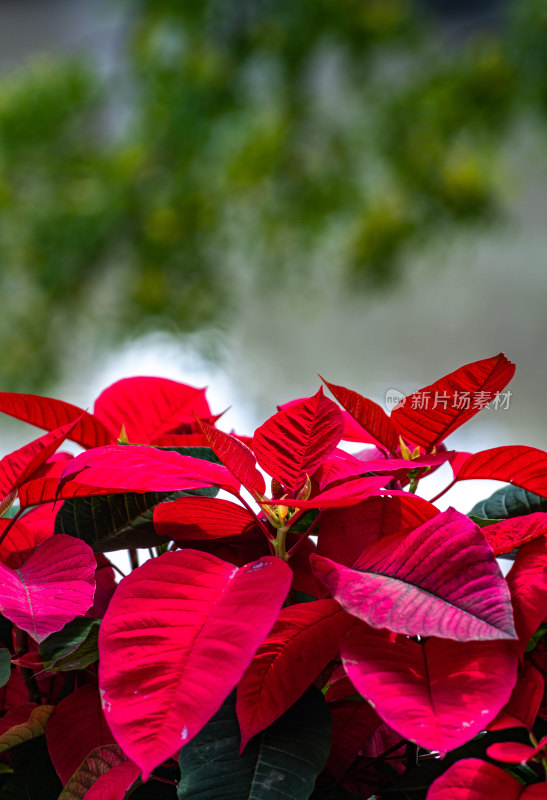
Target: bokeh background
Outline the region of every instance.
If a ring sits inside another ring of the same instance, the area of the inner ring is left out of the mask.
[[[503,351],[518,364],[509,409],[484,411],[450,441],[465,450],[518,442],[547,448],[547,1],[539,0],[199,0],[0,0],[0,389],[49,394],[89,408],[102,387],[129,374],[156,374],[210,387],[209,398],[215,412],[231,405],[224,424],[246,434],[274,411],[277,403],[316,392],[321,375],[382,402],[388,388],[410,392],[465,363]],[[0,419],[1,451],[6,452],[33,437],[23,425]]]

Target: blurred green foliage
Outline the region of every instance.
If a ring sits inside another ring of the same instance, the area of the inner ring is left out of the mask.
[[[128,31],[119,58],[119,74],[105,78],[90,64],[42,58],[0,80],[0,285],[4,299],[0,330],[2,388],[41,388],[54,382],[66,353],[93,334],[106,342],[127,333],[161,327],[184,332],[228,320],[248,282],[257,291],[288,278],[303,287],[336,277],[379,288],[395,281],[407,250],[455,226],[495,219],[500,197],[499,151],[508,130],[522,114],[547,114],[547,6],[544,0],[525,0],[501,29],[447,48],[438,30],[406,0],[132,0],[127,6]]]

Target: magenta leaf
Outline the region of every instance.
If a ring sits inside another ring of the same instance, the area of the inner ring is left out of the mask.
[[[91,450],[81,454],[72,460],[66,468],[61,479],[58,498],[130,492],[165,491],[185,490],[213,486],[228,487],[237,492],[239,484],[225,467],[202,459],[146,446],[124,446],[112,445]]]
[[[265,557],[239,569],[211,555],[192,550],[171,552],[147,562],[120,583],[102,623],[99,636],[100,682],[104,710],[111,730],[124,751],[142,769],[144,781],[153,769],[194,737],[217,710],[245,672],[256,650],[273,625],[290,587],[292,575],[290,568],[281,559]]]
[[[364,549],[383,537],[398,533],[402,535],[407,533],[438,514],[439,510],[427,501],[416,495],[407,493],[391,496],[373,496],[356,505],[342,509],[325,510],[319,519],[318,546],[317,553],[347,566],[352,566]]]
[[[74,617],[85,614],[92,604],[95,590],[94,574],[96,562],[92,549],[85,543],[72,537],[61,534],[45,540],[19,569],[12,569],[0,563],[0,612],[26,632],[39,644],[50,634],[59,630]]]
[[[517,677],[518,658],[509,642],[458,642],[431,637],[420,643],[405,637],[359,625],[351,629],[341,645],[342,658],[346,672],[359,693],[369,702],[384,721],[404,737],[427,749],[439,751],[441,755],[467,742],[487,726],[509,699]]]
[[[96,685],[88,685],[77,689],[64,698],[57,704],[46,728],[46,738],[49,755],[63,785],[65,785],[86,757],[99,746],[115,743],[102,711],[99,693]]]
[[[395,535],[383,538],[366,549],[351,569],[319,555],[311,555],[314,572],[345,610],[376,628],[384,628],[411,636],[435,636],[462,641],[489,639],[515,639],[510,594],[491,549],[477,526],[470,519],[450,508],[423,524],[406,536]]]
[[[430,450],[441,442],[451,433],[470,419],[500,391],[513,377],[515,365],[502,354],[465,365],[428,386],[405,398],[393,411],[390,419],[404,439]]]
[[[395,454],[399,446],[399,431],[384,410],[376,403],[352,390],[328,382],[323,378],[321,378],[341,405],[353,418],[373,439],[383,449]]]
[[[140,773],[139,768],[131,761],[127,760],[113,766],[104,774],[98,778],[85,795],[85,800],[122,800],[126,797],[126,793],[135,783],[139,777]]]
[[[76,423],[70,435],[70,439],[86,448],[106,445],[114,440],[101,421],[82,409],[71,404],[56,399],[29,394],[0,392],[0,411],[36,426],[51,431],[71,423]]]
[[[161,503],[154,508],[153,519],[156,532],[161,536],[167,536],[176,541],[197,540],[215,538],[224,538],[242,535],[256,525],[256,518],[244,508],[230,501],[218,498],[200,497],[183,497],[170,502]]]
[[[355,620],[344,612],[335,601],[327,599],[289,606],[281,610],[279,617],[273,628],[261,645],[239,684],[237,694],[237,714],[242,734],[241,745],[242,750],[250,738],[271,724],[293,705],[330,661],[337,655],[341,639]]]
[[[310,509],[321,509],[349,507],[360,503],[368,497],[375,495],[385,486],[392,476],[385,475],[380,477],[363,477],[332,486],[307,500],[298,497],[290,498],[283,498],[282,504],[293,508]],[[280,504],[280,500],[263,500],[262,504],[276,505]]]
[[[482,451],[452,463],[456,481],[471,479],[485,479],[505,481],[547,498],[547,452],[533,447],[518,445],[508,445]]]
[[[224,432],[206,423],[201,422],[201,429],[208,444],[216,455],[242,485],[252,494],[257,492],[263,495],[266,490],[264,479],[256,466],[256,459],[253,453],[246,445],[233,435]]]
[[[534,785],[526,788],[514,777],[498,767],[480,759],[464,759],[457,762],[432,783],[427,796],[427,800],[494,800],[530,800],[544,798],[546,794],[536,794],[529,790],[534,790]],[[537,784],[544,791],[547,785]]]
[[[307,475],[311,475],[337,446],[343,433],[343,418],[337,405],[323,395],[321,388],[314,396],[279,411],[256,430],[253,441],[253,449],[259,464],[266,472],[286,487],[296,491],[304,483]]]
[[[89,792],[100,778],[104,776],[112,769],[127,762],[127,757],[116,743],[103,745],[94,749],[84,760],[68,781],[57,800],[83,800],[88,797]],[[122,800],[123,796],[116,799]]]
[[[188,426],[196,428],[195,416],[208,418],[212,415],[205,397],[205,389],[199,389],[176,381],[158,377],[143,377],[126,378],[118,381],[103,391],[96,400],[94,406],[94,415],[110,432],[114,439],[119,438],[123,427],[129,440],[134,443],[151,443],[156,439],[167,434],[186,433]]]
[[[544,737],[536,747],[516,742],[500,742],[492,744],[487,748],[486,753],[490,758],[507,763],[517,764],[526,762],[532,759],[543,750],[547,743],[547,737]]]

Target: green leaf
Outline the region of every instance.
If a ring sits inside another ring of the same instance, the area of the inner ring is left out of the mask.
[[[84,669],[98,660],[98,636],[100,620],[84,618],[76,618],[65,625],[61,631],[52,634],[39,645],[39,654],[44,666],[44,670],[51,670],[70,671],[76,669]]]
[[[30,800],[26,788],[25,775],[15,775],[7,781],[2,786],[0,790],[0,797],[4,800]]]
[[[179,760],[182,775],[178,790],[178,800],[190,800],[199,796],[200,800],[216,800],[220,797],[236,800],[308,800],[313,792],[316,778],[325,765],[330,747],[331,729],[330,714],[321,692],[311,686],[304,695],[281,717],[270,727],[250,740],[243,753],[239,754],[241,737],[235,709],[236,693],[232,692],[217,713],[196,737],[181,749]]]
[[[11,655],[10,651],[5,648],[0,648],[0,687],[4,686],[8,681],[10,677],[11,673]]]
[[[501,521],[500,519],[487,519],[475,515],[470,513],[468,515],[471,520],[480,527],[483,528]]]
[[[97,552],[107,552],[130,548],[140,548],[159,547],[170,542],[170,538],[156,535],[153,523],[153,510],[161,502],[187,496],[200,496],[215,497],[219,491],[215,486],[206,488],[175,492],[153,492],[116,494],[66,499],[55,519],[55,533],[64,533],[83,540]],[[172,450],[184,455],[217,463],[220,463],[210,447],[171,447],[158,449]]]
[[[537,512],[547,512],[547,499],[521,488],[511,485],[507,485],[494,492],[490,497],[476,504],[469,513],[469,516],[478,517],[483,519],[496,521]]]

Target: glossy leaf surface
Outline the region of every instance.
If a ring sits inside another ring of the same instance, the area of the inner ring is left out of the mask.
[[[427,800],[493,800],[536,800],[546,796],[547,785],[541,787],[539,791],[532,786],[526,788],[514,777],[498,767],[480,759],[464,759],[453,765],[442,775],[433,782],[427,796]]]
[[[100,628],[100,683],[105,714],[116,739],[131,759],[142,768],[145,780],[152,769],[192,739],[216,711],[246,670],[257,648],[273,625],[290,587],[292,576],[290,568],[280,559],[265,557],[239,569],[211,555],[192,550],[169,553],[147,562],[120,583]]]
[[[383,720],[403,736],[425,748],[438,751],[442,754],[467,742],[487,726],[508,700],[516,681],[518,659],[508,642],[458,642],[432,637],[421,643],[362,625],[352,629],[342,643],[341,652],[346,672],[359,692],[373,707]]]

